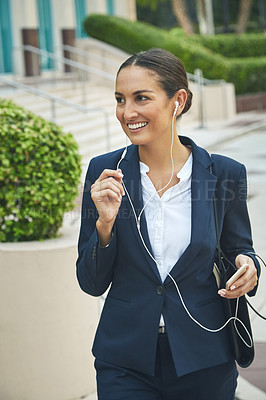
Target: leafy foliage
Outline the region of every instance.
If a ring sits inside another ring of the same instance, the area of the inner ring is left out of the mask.
[[[226,57],[233,58],[240,58],[255,57],[266,56],[266,38],[265,34],[261,33],[254,34],[253,32],[248,34],[243,34],[239,35],[233,34],[220,34],[213,36],[204,36],[196,35],[191,39],[209,49]]]
[[[84,20],[84,29],[89,35],[112,45],[114,45],[123,50],[129,53],[133,53],[153,47],[155,42],[157,43],[157,47],[163,47],[167,36],[167,32],[152,25],[142,22],[135,22],[124,19],[123,18],[110,15],[105,15],[91,14]]]
[[[233,59],[230,60],[230,68],[228,76],[228,80],[233,83],[234,81],[236,93],[240,94],[260,92],[266,91],[266,56],[263,57],[258,57],[246,58],[243,63],[243,59],[239,58]]]
[[[78,147],[72,135],[63,133],[60,127],[18,106],[9,100],[0,99],[0,140],[1,144],[0,165],[0,241],[5,242],[9,241],[13,242],[45,239],[55,237],[59,228],[62,224],[64,213],[73,209],[75,199],[77,195],[77,189],[81,172],[81,161],[78,152]]]
[[[141,6],[149,6],[152,8],[150,9],[156,10],[159,4],[159,3],[163,3],[166,1],[164,0],[137,0],[137,4]]]
[[[201,69],[205,78],[212,79],[221,79],[228,80],[228,71],[229,65],[227,59],[219,54],[215,53],[208,49],[204,47],[199,45],[185,36],[181,37],[179,34],[178,38],[172,37],[169,36],[167,41],[165,43],[165,49],[171,52],[181,59],[185,66],[188,72],[194,73],[195,69]]]
[[[252,93],[266,90],[266,61],[265,57],[258,57],[265,54],[265,36],[260,34],[244,35],[231,35],[226,38],[226,35],[220,35],[212,37],[205,37],[197,35],[192,35],[188,36],[179,28],[175,28],[169,31],[141,22],[136,22],[130,21],[114,16],[90,14],[85,21],[85,30],[91,36],[115,46],[129,53],[133,53],[146,50],[153,47],[160,47],[170,51],[182,60],[185,66],[187,71],[193,73],[196,68],[200,68],[203,72],[204,77],[211,79],[222,79],[234,83],[237,94],[248,93]],[[236,46],[237,42],[241,50]],[[249,58],[255,56],[254,60]],[[258,43],[256,40],[256,35],[258,38]]]

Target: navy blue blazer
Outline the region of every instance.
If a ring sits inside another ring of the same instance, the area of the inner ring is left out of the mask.
[[[100,296],[109,288],[94,341],[93,352],[95,357],[111,364],[136,370],[150,375],[154,375],[155,359],[160,315],[163,314],[176,371],[179,376],[198,370],[226,362],[232,358],[227,329],[214,333],[207,332],[193,322],[184,309],[172,280],[168,277],[162,282],[156,265],[143,246],[137,230],[136,223],[128,198],[124,196],[117,216],[111,241],[107,247],[100,247],[95,226],[98,214],[90,195],[90,187],[105,168],[116,169],[123,149],[91,159],[86,178],[83,197],[81,226],[78,249],[79,255],[77,262],[77,276],[81,289],[93,296]],[[218,155],[211,155],[188,138],[180,137],[181,142],[192,147],[193,159],[191,191],[192,201],[192,217],[191,242],[180,258],[172,268],[171,273],[178,285],[186,305],[192,316],[202,324],[211,329],[217,329],[225,323],[221,297],[217,293],[217,287],[213,273],[216,250],[216,238],[213,205],[214,191],[217,187],[217,208],[221,247],[229,259],[234,262],[236,256],[241,253],[246,254],[253,251],[250,225],[246,203],[246,171],[243,165],[229,158]],[[141,187],[138,148],[131,144],[120,166],[124,175],[124,181],[138,215],[143,206]],[[151,252],[144,212],[141,218],[141,230],[146,244]],[[259,271],[259,263],[253,258]],[[209,172],[213,164],[213,173]]]

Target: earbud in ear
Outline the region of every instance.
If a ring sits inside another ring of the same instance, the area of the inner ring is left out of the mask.
[[[174,117],[176,114],[177,110],[179,106],[179,102],[176,100],[175,102],[176,106],[174,112]]]

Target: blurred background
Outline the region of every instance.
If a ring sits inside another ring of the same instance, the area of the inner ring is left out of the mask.
[[[104,298],[94,299],[80,291],[76,279],[75,272],[82,192],[86,169],[91,158],[101,153],[125,146],[125,137],[115,116],[114,86],[116,73],[120,65],[130,54],[153,47],[162,47],[174,53],[184,62],[193,94],[193,104],[178,128],[180,133],[187,135],[211,152],[218,152],[235,158],[247,166],[249,183],[249,206],[256,251],[266,259],[265,238],[266,138],[266,0],[0,0],[0,294],[0,400],[53,400],[96,399],[93,360],[90,350]],[[254,363],[246,370],[241,370],[237,395],[239,400],[266,400],[265,376],[266,338],[265,322],[252,313],[256,354]],[[266,281],[264,266],[259,291],[253,302],[262,314],[266,314]]]

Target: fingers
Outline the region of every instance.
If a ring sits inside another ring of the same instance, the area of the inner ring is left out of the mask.
[[[113,170],[109,169],[105,169],[101,174],[97,180],[96,182],[98,181],[102,181],[107,178],[112,177],[118,181],[118,182],[122,182],[123,175],[121,169]]]
[[[219,290],[218,293],[221,297],[224,297],[230,299],[236,298],[244,295],[250,291],[254,289],[254,288],[257,284],[258,279],[257,275],[257,271],[254,264],[253,260],[250,257],[242,256],[246,258],[241,260],[246,262],[247,265],[248,263],[248,267],[245,273],[231,285],[229,290],[223,289]],[[236,262],[236,265],[242,266],[241,265]]]
[[[97,200],[97,199],[109,197],[110,199],[117,200],[121,200],[122,196],[123,189],[122,185],[117,182],[114,178],[107,178],[103,181],[95,182],[95,183],[91,188],[91,196],[93,200]]]
[[[105,169],[100,176],[91,187],[91,196],[94,202],[95,201],[109,197],[108,198],[116,201],[120,201],[124,193],[122,182],[123,175],[120,170],[111,170]]]
[[[99,177],[91,187],[91,197],[97,209],[99,215],[98,219],[101,223],[101,226],[105,226],[104,230],[108,230],[113,225],[121,204],[121,200],[124,193],[122,181],[123,175],[121,170],[111,170],[105,169]]]

